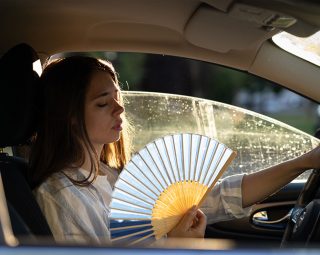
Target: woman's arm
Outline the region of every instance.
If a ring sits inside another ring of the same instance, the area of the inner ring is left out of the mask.
[[[294,159],[284,162],[261,171],[250,174],[244,176],[242,183],[242,203],[244,208],[261,201],[274,193],[298,176],[306,170],[320,168],[320,145],[318,147],[312,150],[305,154]]]

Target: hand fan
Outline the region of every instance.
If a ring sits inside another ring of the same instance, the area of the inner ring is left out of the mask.
[[[234,151],[218,141],[205,136],[194,134],[175,134],[160,138],[148,144],[136,154],[132,158],[122,171],[115,185],[110,206],[111,210],[109,215],[110,223],[111,240],[115,243],[122,242],[126,244],[134,244],[153,241],[164,236],[177,224],[186,211],[194,205],[200,205],[236,155]]]

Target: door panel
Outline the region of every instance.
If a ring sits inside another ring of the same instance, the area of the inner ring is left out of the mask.
[[[294,205],[297,198],[304,184],[305,183],[291,183],[289,184],[278,192],[260,203],[253,206],[250,216],[245,218],[222,222],[220,222],[207,226],[206,237],[211,238],[224,238],[237,240],[239,242],[266,242],[272,244],[280,244],[281,239],[286,225],[286,220],[279,223],[271,224],[265,224],[263,220],[276,221],[285,217]],[[260,219],[262,223],[254,222],[253,217],[256,213],[263,212]]]

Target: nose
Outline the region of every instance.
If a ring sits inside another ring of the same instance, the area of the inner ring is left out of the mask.
[[[124,111],[124,106],[122,104],[121,105],[119,101],[115,100],[114,101],[114,108],[113,115],[117,116],[123,113]]]

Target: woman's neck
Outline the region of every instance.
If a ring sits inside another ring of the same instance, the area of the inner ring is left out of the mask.
[[[85,170],[89,172],[90,172],[92,167],[92,163],[94,163],[97,159],[99,162],[100,157],[103,147],[103,145],[98,145],[100,146],[95,145],[94,148],[96,152],[96,156],[95,153],[91,152],[91,158],[89,153],[86,149],[85,152],[85,158],[84,162],[80,167]],[[93,162],[91,161],[94,160]],[[98,161],[97,163],[99,163]]]

